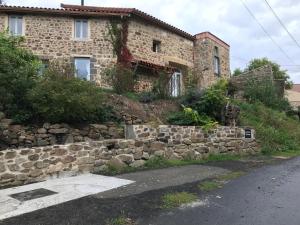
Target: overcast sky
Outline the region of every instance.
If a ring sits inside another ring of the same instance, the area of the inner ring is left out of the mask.
[[[288,57],[274,44],[244,7],[241,0],[85,0],[85,5],[125,7],[134,7],[146,12],[190,33],[194,34],[205,31],[209,31],[218,36],[226,42],[231,45],[231,71],[238,67],[244,68],[252,58],[266,57],[279,63],[283,68],[287,69],[292,79],[296,83],[300,83],[300,49],[278,22],[266,4],[264,0],[245,0],[248,6],[275,41],[281,47]],[[295,39],[300,43],[300,0],[268,0],[268,1]],[[75,4],[80,4],[81,0],[4,0],[9,5],[39,6],[44,7],[59,7],[60,3]]]

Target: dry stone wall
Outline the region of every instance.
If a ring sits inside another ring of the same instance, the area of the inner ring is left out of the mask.
[[[42,146],[80,142],[92,140],[115,139],[124,137],[124,128],[114,123],[98,124],[89,124],[85,125],[71,126],[67,124],[53,124],[45,123],[40,126],[27,126],[12,124],[10,119],[0,119],[0,149],[29,147]]]
[[[195,127],[161,126],[161,128],[152,128],[148,126],[133,126],[139,138],[135,139],[115,139],[99,141],[94,141],[52,146],[17,149],[13,149],[0,151],[0,187],[18,185],[45,180],[50,177],[55,177],[69,175],[73,175],[86,172],[101,172],[106,170],[110,166],[117,168],[129,167],[142,167],[146,161],[153,157],[158,156],[165,157],[169,159],[202,159],[208,157],[209,154],[222,154],[227,153],[231,154],[248,153],[253,153],[258,151],[258,145],[255,140],[254,136],[247,139],[243,137],[244,133],[242,128],[231,128],[221,127],[208,133],[204,132],[199,128]],[[155,130],[159,132],[155,136]],[[166,137],[170,137],[167,141]]]

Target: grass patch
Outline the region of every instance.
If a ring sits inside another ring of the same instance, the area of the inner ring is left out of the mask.
[[[222,184],[221,186],[220,182],[214,180],[212,181],[205,181],[199,184],[198,186],[201,191],[205,191],[208,192],[222,187]]]
[[[249,126],[253,127],[256,131],[256,137],[259,141],[261,145],[263,153],[272,155],[277,152],[287,152],[286,155],[298,155],[296,152],[298,151],[300,155],[300,121],[292,117],[287,116],[285,112],[281,112],[267,107],[260,103],[248,104],[250,103],[239,103],[241,110],[241,122],[243,126]]]
[[[163,195],[162,200],[162,208],[175,208],[180,206],[183,204],[187,204],[196,201],[198,197],[194,194],[186,192],[177,192],[175,193],[170,193]]]
[[[290,158],[298,156],[300,156],[300,151],[290,150],[286,151],[282,151],[276,152],[271,153],[271,156],[285,157]]]
[[[124,216],[120,216],[122,217],[111,219],[106,221],[106,225],[134,225],[134,224],[131,219],[127,218],[124,217]]]
[[[227,173],[223,175],[219,175],[217,178],[218,181],[229,181],[237,178],[244,175],[245,173],[246,172],[239,171],[235,171],[233,172]]]

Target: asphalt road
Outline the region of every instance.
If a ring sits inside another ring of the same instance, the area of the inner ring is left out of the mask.
[[[157,216],[138,220],[138,224],[145,225],[149,224],[154,225],[300,225],[300,158],[295,158],[276,165],[270,165],[255,170],[244,176],[230,182],[221,189],[209,193],[200,197],[205,204],[201,206],[183,208],[161,213]]]

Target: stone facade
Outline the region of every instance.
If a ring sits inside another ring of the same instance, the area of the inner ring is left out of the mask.
[[[110,13],[108,17],[100,13],[101,10],[105,13],[103,8],[72,6],[64,6],[64,9],[45,9],[31,8],[27,10],[21,7],[0,6],[0,30],[6,29],[8,25],[8,16],[11,14],[23,16],[24,35],[26,39],[24,46],[32,51],[43,60],[56,61],[60,61],[73,64],[75,57],[81,57],[90,58],[91,66],[90,71],[92,80],[102,87],[110,87],[110,84],[104,72],[108,68],[115,64],[117,60],[113,53],[113,45],[109,39],[108,30],[109,21],[124,16],[124,12],[131,12],[136,15],[125,14],[129,18],[128,37],[128,41],[127,45],[133,56],[134,60],[141,60],[155,65],[164,66],[170,65],[180,69],[183,74],[183,81],[188,70],[193,71],[194,70],[197,76],[201,76],[199,87],[205,87],[216,81],[218,77],[213,74],[213,53],[214,47],[218,47],[220,51],[221,75],[223,77],[229,76],[230,72],[229,65],[229,46],[213,35],[207,32],[193,36],[144,13],[133,9],[120,9],[116,8],[116,14]],[[79,40],[74,38],[74,23],[75,18],[88,19],[88,38],[84,40]],[[139,81],[137,87],[137,91],[148,91],[152,89],[154,81],[157,79],[150,74],[139,74]],[[160,45],[158,53],[153,51],[153,41],[158,41]],[[184,90],[184,82],[181,83],[182,93]]]
[[[227,153],[231,154],[250,153],[254,153],[259,149],[254,137],[245,139],[241,128],[231,128],[221,127],[211,132],[207,133],[199,128],[195,127],[161,126],[159,130],[160,133],[156,133],[156,138],[123,139],[117,139],[86,142],[71,144],[8,150],[0,151],[0,187],[18,185],[44,180],[50,177],[56,177],[62,175],[73,175],[85,172],[100,172],[105,170],[110,166],[120,168],[128,166],[135,167],[142,167],[148,159],[157,156],[165,157],[169,159],[202,159],[208,157],[209,154],[222,154]],[[140,134],[149,132],[146,128],[152,128],[148,126],[135,126],[135,132]],[[190,139],[186,137],[195,137]]]
[[[195,67],[195,73],[200,76],[199,85],[201,88],[205,88],[213,84],[217,80],[221,78],[229,78],[231,73],[230,68],[230,50],[228,45],[213,35],[207,32],[196,35],[195,48],[195,61],[194,59]],[[215,54],[219,58],[220,74],[215,74],[214,67],[214,60]],[[217,47],[217,54],[214,52]]]

